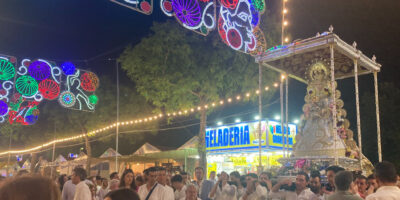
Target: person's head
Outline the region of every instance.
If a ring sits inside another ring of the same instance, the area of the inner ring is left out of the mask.
[[[250,173],[246,175],[246,179],[244,180],[246,180],[246,184],[249,185],[253,183],[258,180],[258,178],[257,174],[253,173]]]
[[[353,173],[349,171],[341,171],[336,174],[335,175],[334,181],[336,189],[340,191],[347,191],[349,190],[351,185],[353,181]]]
[[[109,184],[109,188],[111,191],[116,190],[119,188],[120,181],[117,179],[113,179],[111,180],[110,180]]]
[[[309,178],[308,174],[302,171],[301,171],[297,173],[296,180],[295,185],[296,183],[296,189],[300,191],[305,190],[309,182]]]
[[[375,175],[373,174],[372,174],[367,177],[367,181],[368,187],[372,187],[371,186],[375,188],[375,191],[378,187],[378,186]]]
[[[203,180],[204,173],[204,169],[201,167],[196,167],[195,170],[195,174],[196,178],[198,181]]]
[[[183,183],[185,183],[185,185],[188,181],[188,173],[183,171],[183,172],[180,173],[181,177],[182,175]]]
[[[124,188],[116,190],[110,192],[105,196],[104,200],[140,200],[140,199],[137,193],[130,189]]]
[[[67,180],[67,175],[65,174],[63,174],[59,176],[58,179],[58,183],[60,187],[61,188],[62,188],[64,184],[68,179]]]
[[[396,170],[393,164],[389,162],[385,161],[376,164],[375,169],[375,174],[377,182],[379,186],[392,185],[396,185],[397,181],[397,175]]]
[[[163,167],[158,167],[157,170],[157,182],[161,184],[162,185],[166,185],[167,183],[167,176],[166,169]]]
[[[152,185],[154,185],[156,181],[157,177],[157,169],[155,167],[151,167],[147,169],[146,174],[147,180],[147,184]]]
[[[321,186],[321,179],[319,171],[311,171],[310,183],[310,187],[311,191],[315,193],[315,194],[319,194]]]
[[[264,182],[270,180],[271,176],[271,173],[267,172],[264,171],[263,173],[262,171],[259,177],[260,181]]]
[[[231,180],[236,182],[240,181],[240,173],[238,171],[234,171],[230,173],[230,178]]]
[[[178,174],[178,175],[173,176],[171,179],[171,183],[173,188],[177,190],[180,190],[183,186],[184,185],[183,182],[182,176]]]
[[[41,176],[18,176],[20,177],[11,178],[5,181],[0,190],[0,200],[23,200],[30,199],[51,200],[60,200],[60,189],[56,185],[54,181],[49,178]]]
[[[114,172],[110,174],[110,180],[117,179],[119,180],[119,177],[118,172]]]
[[[215,171],[211,171],[209,177],[209,179],[214,180],[216,176],[216,172]]]
[[[224,171],[223,170],[220,174],[220,176],[221,180],[225,181],[229,181],[229,175]]]
[[[87,184],[91,192],[92,197],[95,196],[96,196],[96,191],[97,193],[96,189],[97,190],[96,186],[93,184]]]
[[[138,187],[144,184],[144,180],[142,176],[138,175],[138,177],[137,175],[135,180],[136,184]]]
[[[96,176],[96,183],[97,185],[101,185],[102,184],[102,180],[101,176]]]
[[[366,177],[362,175],[360,175],[356,176],[355,184],[356,183],[358,188],[358,192],[364,193],[366,191],[367,187],[367,179]]]
[[[102,184],[101,185],[103,189],[107,188],[108,186],[108,180],[106,178],[102,178]]]
[[[134,174],[132,170],[130,169],[126,169],[123,173],[121,177],[120,184],[119,188],[129,188],[135,190],[136,188],[135,180],[134,179]]]
[[[326,173],[326,174],[328,181],[328,183],[332,186],[334,186],[334,179],[336,174],[341,171],[344,171],[344,168],[337,166],[331,166],[325,169]]]
[[[186,191],[186,200],[197,200],[197,192],[198,194],[197,187],[195,185],[191,184],[189,184],[188,186],[187,184]]]
[[[85,169],[84,169],[80,167],[77,167],[73,169],[72,178],[72,183],[76,185],[77,184],[80,182],[85,180],[87,175],[86,176],[86,172]]]

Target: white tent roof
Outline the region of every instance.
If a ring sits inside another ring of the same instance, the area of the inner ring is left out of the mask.
[[[143,155],[148,153],[152,153],[161,152],[161,150],[154,146],[146,142],[146,143],[141,146],[134,154],[135,155]]]
[[[197,148],[197,147],[199,143],[199,137],[197,136],[195,136],[193,137],[177,149],[179,150],[191,148]]]
[[[64,158],[66,157],[64,157],[60,154],[55,160],[55,162],[63,162],[68,161]]]
[[[78,156],[79,157],[73,160],[82,160],[87,159],[87,155],[83,152],[80,152]]]
[[[101,158],[113,157],[117,156],[121,156],[122,155],[117,152],[112,148],[108,148],[100,157]]]

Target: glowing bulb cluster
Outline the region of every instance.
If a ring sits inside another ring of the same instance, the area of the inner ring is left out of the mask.
[[[98,134],[114,128],[117,126],[127,126],[140,124],[142,123],[154,121],[162,118],[165,116],[162,114],[158,114],[156,115],[151,115],[144,118],[136,119],[114,123],[95,130],[90,131],[86,134],[81,134],[69,137],[53,140],[51,141],[32,148],[20,150],[15,150],[0,152],[0,156],[4,155],[13,154],[22,154],[31,152],[36,151],[54,144],[57,143],[61,143],[79,139],[81,139],[87,136],[94,136]],[[205,110],[211,107],[223,106],[226,102],[228,104],[234,102],[238,102],[244,100],[248,100],[253,95],[260,95],[259,89],[254,91],[250,91],[242,95],[238,95],[234,98],[232,97],[214,102],[209,104],[201,105],[191,108],[173,112],[171,113],[166,113],[167,117],[179,116],[191,114],[197,111]],[[272,85],[276,88],[280,85],[277,82]],[[265,85],[265,91],[268,91],[270,87]],[[281,75],[281,79],[284,79],[285,75]]]
[[[288,9],[286,7],[287,0],[283,0],[282,3],[282,31],[281,35],[282,45],[285,43],[289,43],[289,38],[286,36],[285,31],[286,27],[290,24],[289,23],[286,19],[287,16],[286,16],[288,13]]]

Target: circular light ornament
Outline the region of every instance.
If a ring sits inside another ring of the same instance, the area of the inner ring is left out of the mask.
[[[96,90],[99,85],[99,80],[97,76],[97,75],[92,72],[87,72],[83,74],[82,75],[80,79],[81,79],[81,86],[85,91],[92,92]]]
[[[45,99],[53,100],[57,98],[60,93],[60,88],[58,84],[54,81],[49,79],[47,79],[40,82],[38,87],[40,92]]]
[[[94,105],[96,105],[97,104],[99,99],[98,98],[97,96],[93,94],[94,95],[90,95],[89,98],[89,102]]]
[[[7,114],[8,110],[8,106],[4,101],[0,101],[0,116],[5,116],[3,115]]]
[[[75,105],[76,99],[76,98],[74,94],[68,91],[65,91],[61,93],[59,97],[59,103],[63,106],[69,108],[67,107],[71,107]]]
[[[36,60],[29,65],[28,70],[29,75],[36,79],[37,80],[42,80],[46,79],[50,76],[51,72],[51,67],[46,63],[42,61]]]
[[[26,75],[25,75],[18,78],[15,83],[15,86],[18,92],[25,96],[33,96],[38,90],[38,84],[34,78],[30,76]]]
[[[75,72],[76,68],[74,64],[70,62],[64,62],[61,66],[62,69],[65,75],[73,75]]]
[[[252,5],[255,9],[256,10],[259,12],[263,13],[265,10],[265,4],[264,0],[251,0],[251,3]]]
[[[173,0],[172,2],[172,6],[175,14],[178,20],[185,26],[190,27],[194,27],[198,26],[201,22],[202,18],[201,13],[201,9],[199,3],[195,0]]]
[[[15,75],[15,69],[14,65],[10,62],[4,59],[0,59],[0,80],[8,80],[14,77]]]

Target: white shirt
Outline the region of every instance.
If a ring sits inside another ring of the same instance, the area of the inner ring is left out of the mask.
[[[271,192],[269,197],[273,198],[271,199],[278,198],[284,198],[287,200],[317,200],[319,199],[318,196],[313,193],[310,189],[311,188],[308,188],[304,190],[298,195],[295,191],[285,191]]]
[[[96,194],[99,200],[103,200],[106,195],[110,190],[108,188],[104,189],[102,187],[98,190],[97,194]]]
[[[161,184],[155,183],[157,184],[148,200],[164,200],[164,195],[165,191],[164,186],[161,185]],[[148,194],[152,188],[151,187],[149,191],[147,188],[147,184],[143,184],[145,185],[140,186],[138,192],[138,194],[141,200],[145,200]]]
[[[74,200],[90,200],[92,199],[91,192],[88,186],[85,181],[82,181],[76,185],[75,195],[74,196]]]
[[[236,186],[227,184],[225,184],[222,188],[222,190],[218,185],[216,192],[212,198],[209,194],[209,198],[211,199],[220,200],[228,200],[237,199],[236,190]]]
[[[180,189],[182,190],[175,190],[174,194],[175,198],[175,200],[179,200],[186,197],[186,185],[185,185]]]
[[[182,198],[179,200],[186,200],[186,197]],[[197,198],[197,200],[202,200],[199,198]]]
[[[396,186],[382,186],[381,188],[380,186],[376,192],[376,193],[371,194],[366,197],[366,200],[400,200],[400,189]]]
[[[71,180],[67,180],[69,181],[65,182],[63,187],[62,194],[62,200],[72,200],[74,199],[75,189],[76,186],[73,184]]]
[[[264,187],[260,185],[259,184],[256,188],[256,190],[254,192],[247,196],[247,200],[266,200],[268,196],[268,193],[267,188]],[[243,195],[240,199],[242,200],[244,195],[245,195],[244,193]]]
[[[165,192],[164,190],[164,199],[167,200],[174,200],[175,198],[175,197],[174,193],[173,188],[169,187],[171,186],[165,185],[164,188]]]

